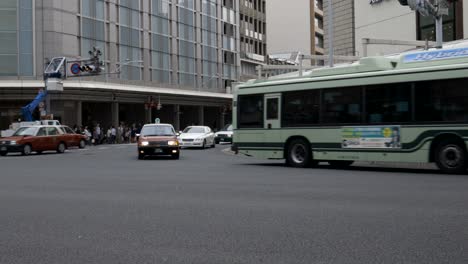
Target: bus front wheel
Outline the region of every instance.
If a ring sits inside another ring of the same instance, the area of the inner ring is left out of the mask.
[[[289,166],[300,168],[303,168],[311,166],[313,162],[311,149],[309,143],[306,141],[302,139],[295,139],[288,145],[286,161]]]
[[[455,174],[459,173],[463,173],[466,169],[466,152],[464,148],[459,144],[455,142],[447,141],[442,141],[436,149],[435,158],[436,163],[439,169],[446,173]]]

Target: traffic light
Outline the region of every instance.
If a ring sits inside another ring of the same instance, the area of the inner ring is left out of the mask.
[[[80,67],[81,72],[94,72],[96,71],[96,67],[94,65],[86,64],[85,65]]]

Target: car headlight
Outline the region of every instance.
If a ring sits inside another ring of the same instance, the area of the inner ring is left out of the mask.
[[[142,143],[141,141],[141,146],[148,146],[149,144],[149,142],[147,141],[143,141]]]
[[[227,137],[231,138],[232,136],[232,134],[228,134]]]
[[[168,145],[171,146],[178,146],[179,144],[179,142],[177,141],[168,141]]]
[[[15,141],[10,141],[10,145],[16,145],[18,143]]]

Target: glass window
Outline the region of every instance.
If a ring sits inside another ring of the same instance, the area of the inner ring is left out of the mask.
[[[44,128],[40,128],[37,134],[37,136],[46,136],[46,132]]]
[[[17,75],[18,60],[18,56],[16,55],[1,55],[0,53],[0,76],[12,76]]]
[[[179,22],[184,23],[184,24],[194,26],[195,24],[195,13],[191,10],[179,7],[178,10],[178,14]]]
[[[17,52],[17,35],[16,31],[12,31],[14,32],[0,32],[0,44],[1,42],[0,49],[0,54],[16,54]]]
[[[152,0],[152,14],[158,16],[169,18],[170,14],[170,6],[168,1],[166,0]]]
[[[189,26],[179,23],[179,38],[191,41],[195,41],[195,29],[193,26]]]
[[[171,68],[171,55],[167,53],[156,52],[152,52],[152,67],[154,68],[170,70]]]
[[[310,90],[308,91],[300,91],[283,93],[283,111],[282,122],[283,126],[295,126],[314,125],[319,122],[320,92],[317,90]]]
[[[155,125],[151,126],[145,126],[142,128],[141,135],[144,136],[174,136],[175,134],[175,132],[172,126],[163,125],[153,126]]]
[[[419,25],[418,32],[418,39],[423,40],[436,41],[435,22],[432,16],[423,16],[417,13]],[[444,42],[447,41],[452,41],[458,39],[456,35],[456,21],[463,18],[457,18],[455,15],[455,4],[451,3],[449,9],[449,15],[443,17],[443,38]]]
[[[158,33],[166,35],[170,35],[170,23],[168,19],[163,18],[155,16],[152,16],[152,29],[151,27],[152,32]]]
[[[59,134],[56,128],[54,127],[47,127],[46,130],[48,135],[50,136],[57,135]]]
[[[160,83],[164,83],[169,84],[171,83],[171,71],[167,70],[152,70],[152,81]]]
[[[194,9],[194,0],[178,0],[178,2],[177,0],[178,4],[187,8]]]
[[[21,54],[19,55],[20,69],[20,75],[25,76],[32,76],[33,74],[33,55],[31,54]]]
[[[264,109],[263,102],[264,98],[263,95],[247,95],[245,96],[239,96],[238,103],[239,112],[238,115],[238,123],[239,128],[263,128],[263,119]]]
[[[267,120],[277,120],[279,115],[278,114],[279,110],[278,105],[279,107],[279,99],[277,98],[269,98],[266,103],[267,105]]]
[[[35,136],[38,129],[37,127],[22,127],[18,129],[12,136]]]
[[[367,122],[372,123],[380,123],[411,122],[411,83],[398,83],[396,84],[390,84],[370,86],[366,87],[366,102]]]
[[[436,81],[418,82],[416,84],[415,99],[416,117],[416,121],[427,122],[468,122],[468,89],[466,89],[466,83],[468,82],[468,78],[463,79],[441,80]]]
[[[359,123],[361,122],[361,102],[362,98],[361,93],[361,87],[344,87],[346,88],[327,89],[323,90],[323,98],[322,121],[324,123],[348,124]]]
[[[181,73],[183,72],[179,73],[179,84],[182,86],[188,87],[192,87],[196,86],[196,76],[195,74],[187,73]]]
[[[16,10],[17,9],[0,9],[0,31],[16,31],[17,29],[17,23],[16,16],[17,18]]]
[[[4,0],[0,1],[0,8],[2,9],[6,8],[4,9],[11,8],[16,8],[17,6],[17,0]]]

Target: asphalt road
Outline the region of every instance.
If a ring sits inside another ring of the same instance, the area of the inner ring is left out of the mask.
[[[0,157],[0,263],[88,264],[173,263],[308,263],[468,263],[468,176],[456,176],[444,175],[431,170],[355,168],[344,170],[333,170],[324,166],[317,169],[296,169],[285,167],[282,162],[265,161],[229,155],[221,150],[226,147],[203,150],[183,150],[180,160],[159,159],[137,160],[135,146],[126,145],[93,147],[86,150],[73,150],[63,154]]]

